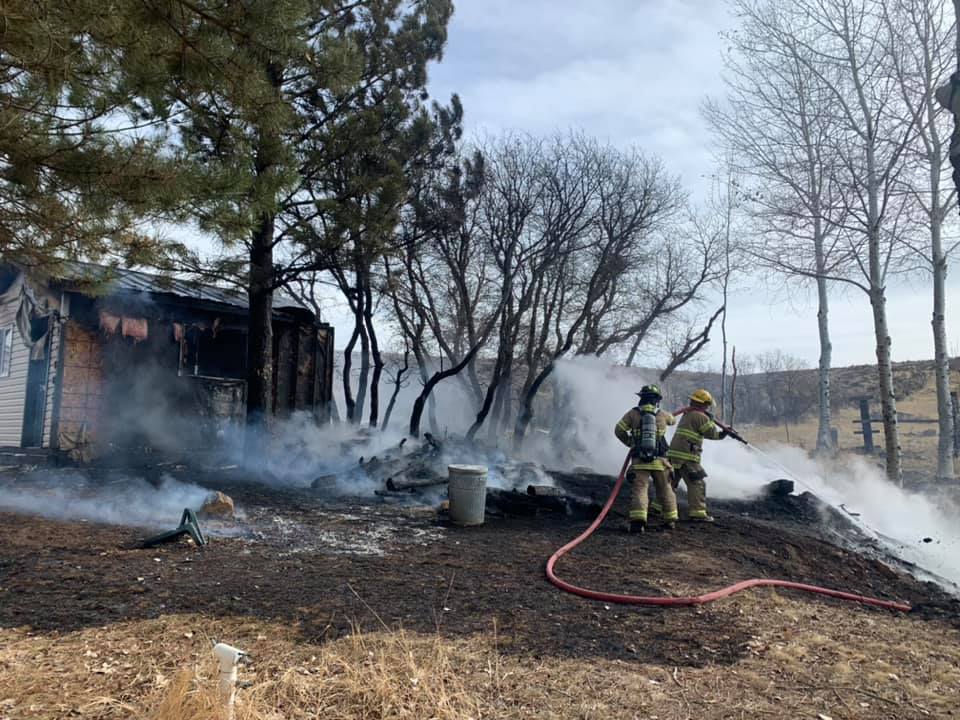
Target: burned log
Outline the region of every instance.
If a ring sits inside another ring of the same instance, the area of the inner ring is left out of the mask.
[[[509,515],[534,516],[541,509],[538,498],[513,490],[488,489],[486,499],[486,507],[488,511],[493,510]]]
[[[794,491],[795,486],[793,481],[788,479],[779,479],[766,484],[763,489],[763,493],[766,497],[773,498],[782,498],[791,495]]]
[[[595,516],[602,507],[591,500],[566,493],[563,489],[546,486],[529,486],[525,494],[515,490],[506,491],[497,489],[488,489],[487,494],[487,507],[500,511],[505,514],[524,515],[535,515],[540,511],[550,512],[578,516]]]
[[[431,474],[427,476],[415,476],[411,477],[404,475],[387,478],[386,485],[387,490],[396,492],[407,491],[412,491],[419,489],[439,486],[447,483],[447,478]]]
[[[528,485],[527,490],[527,495],[542,497],[567,497],[567,493],[561,488],[552,486],[532,485]]]
[[[414,494],[412,490],[397,491],[391,490],[375,490],[374,493],[377,497],[384,498],[400,498],[409,499]]]

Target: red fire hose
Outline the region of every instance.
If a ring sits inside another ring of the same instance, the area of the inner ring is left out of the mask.
[[[604,592],[583,588],[558,578],[554,570],[557,561],[584,541],[601,525],[615,502],[623,483],[630,459],[628,454],[612,491],[599,515],[583,533],[556,551],[548,560],[546,570],[548,580],[559,589],[585,598],[619,604],[674,607],[702,605],[754,587],[779,587],[809,592],[849,601],[905,612],[909,612],[912,607],[908,604],[882,600],[806,584],[774,579],[750,579],[706,594],[685,597],[637,596]]]

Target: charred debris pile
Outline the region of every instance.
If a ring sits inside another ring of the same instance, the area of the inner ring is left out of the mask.
[[[369,437],[362,434],[341,444],[342,455],[356,457],[356,462],[345,469],[320,475],[311,482],[311,489],[318,494],[352,494],[349,488],[372,488],[372,495],[387,504],[443,508],[447,492],[449,465],[481,465],[487,468],[487,514],[532,515],[544,512],[580,517],[598,513],[610,488],[610,478],[580,467],[575,475],[579,482],[577,487],[564,488],[559,480],[567,474],[547,469],[537,463],[512,459],[502,450],[451,436],[440,439],[426,432],[422,441],[405,440],[371,455]]]
[[[479,464],[488,467],[487,517],[547,515],[566,517],[575,521],[596,517],[611,491],[617,478],[580,467],[567,470],[549,469],[537,463],[512,460],[505,452],[457,437],[437,438],[427,433],[422,442],[405,440],[373,455],[369,454],[371,437],[361,435],[344,443],[340,450],[343,455],[356,457],[355,463],[344,472],[317,476],[311,483],[313,493],[325,495],[352,484],[373,489],[372,493],[380,502],[442,510],[446,496],[449,464]],[[846,507],[835,508],[811,492],[795,493],[794,481],[786,479],[775,479],[759,488],[754,496],[741,499],[711,499],[711,507],[723,515],[789,527],[792,531],[825,540],[915,574],[919,569],[900,559],[892,552],[889,540],[878,536],[860,523],[858,513]],[[621,491],[620,503],[625,503],[629,490]]]
[[[422,442],[405,439],[390,447],[371,454],[371,437],[362,434],[341,444],[341,455],[356,457],[356,462],[347,468],[317,476],[309,486],[319,495],[350,494],[349,487],[373,488],[372,494],[383,503],[442,508],[446,497],[449,464],[477,464],[488,468],[487,513],[495,515],[534,515],[542,513],[558,513],[575,518],[592,517],[599,513],[617,478],[581,466],[566,470],[552,469],[535,462],[515,460],[502,450],[457,437],[438,438],[426,432]],[[736,514],[771,520],[787,518],[800,525],[826,526],[833,532],[853,536],[859,533],[853,517],[832,508],[810,493],[795,495],[793,481],[780,479],[761,488],[757,496],[748,500],[713,501],[718,508]]]

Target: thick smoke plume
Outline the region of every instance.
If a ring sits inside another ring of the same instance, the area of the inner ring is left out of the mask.
[[[156,487],[141,479],[122,478],[109,482],[96,482],[79,473],[66,472],[46,475],[32,474],[18,482],[6,482],[0,486],[0,510],[37,515],[53,519],[78,520],[148,528],[167,529],[175,527],[185,507],[199,511],[210,491],[197,485],[184,483],[166,476]]]
[[[553,480],[541,468],[524,466],[522,474],[516,462],[503,449],[462,442],[455,435],[438,438],[442,449],[438,454],[429,453],[429,461],[420,459],[427,442],[409,438],[397,427],[386,432],[362,430],[345,422],[319,428],[308,413],[299,413],[274,424],[274,439],[267,456],[243,460],[241,442],[237,442],[233,451],[238,462],[243,462],[256,480],[271,485],[305,488],[318,478],[322,478],[324,494],[343,497],[372,497],[377,490],[384,490],[384,477],[402,474],[407,467],[424,465],[436,475],[445,477],[448,464],[482,465],[488,468],[488,488],[513,489],[528,484],[553,485]],[[365,469],[375,460],[380,464],[373,478]]]
[[[723,498],[749,498],[772,480],[787,477],[795,481],[797,492],[810,491],[835,508],[859,514],[855,519],[867,533],[874,535],[900,558],[956,583],[960,583],[960,529],[955,522],[955,514],[939,500],[924,494],[900,489],[889,482],[879,468],[862,458],[851,458],[840,461],[819,461],[812,459],[800,448],[777,445],[764,445],[755,450],[729,440],[705,443],[704,464],[708,472],[708,496]],[[626,449],[613,436],[613,427],[625,411],[636,402],[634,394],[645,381],[634,372],[612,367],[599,359],[580,359],[558,363],[557,380],[573,399],[573,419],[587,452],[585,462],[601,472],[616,473],[623,461]]]

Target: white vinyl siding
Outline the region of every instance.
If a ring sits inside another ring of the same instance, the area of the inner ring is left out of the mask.
[[[0,306],[0,328],[11,328],[9,368],[9,375],[0,378],[0,447],[20,447],[22,442],[24,412],[25,408],[29,351],[24,344],[16,328],[15,319],[19,304],[19,297]]]

